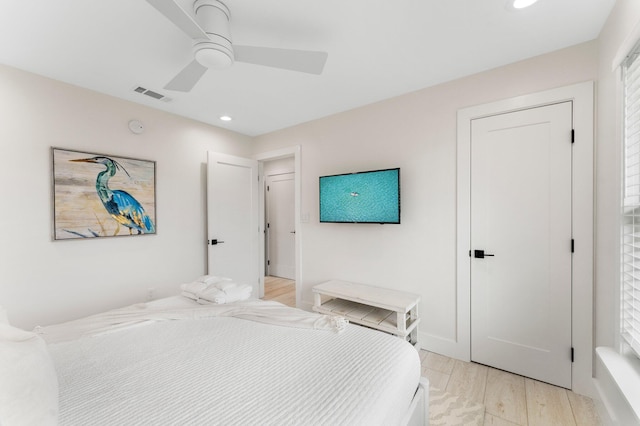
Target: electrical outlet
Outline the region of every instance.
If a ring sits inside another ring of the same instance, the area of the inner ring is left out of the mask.
[[[146,300],[149,301],[151,301],[155,299],[155,288],[148,288],[147,292],[147,296]]]

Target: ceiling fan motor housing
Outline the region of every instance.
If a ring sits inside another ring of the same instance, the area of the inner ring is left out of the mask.
[[[200,40],[195,40],[193,46],[195,58],[203,67],[219,69],[230,67],[234,61],[234,56],[229,25],[230,19],[230,12],[226,5],[217,0],[196,0],[194,4],[194,10],[197,22],[208,35],[210,39]]]

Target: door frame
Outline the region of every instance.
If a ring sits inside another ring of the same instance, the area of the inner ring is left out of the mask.
[[[295,252],[295,288],[296,306],[301,307],[301,293],[299,290],[299,285],[302,281],[301,258],[301,240],[302,236],[301,217],[301,205],[300,198],[301,184],[300,180],[301,172],[301,147],[299,145],[256,154],[252,158],[258,161],[258,171],[260,178],[262,188],[264,181],[264,174],[263,170],[264,162],[290,157],[294,157],[294,196],[295,200],[294,205],[295,241],[294,254]],[[259,229],[260,233],[259,254],[259,268],[260,272],[259,287],[259,298],[264,297],[265,259],[265,230],[264,226],[265,222],[265,196],[264,191],[260,190],[258,207],[259,209]]]
[[[592,378],[593,362],[593,339],[594,197],[594,83],[591,81],[521,96],[481,105],[460,109],[457,114],[457,235],[456,239],[457,297],[457,321],[455,338],[434,342],[443,353],[470,362],[471,350],[471,260],[469,256],[471,232],[471,184],[470,180],[471,156],[471,122],[475,119],[568,101],[573,101],[573,128],[575,132],[575,143],[573,147],[572,188],[572,222],[575,251],[573,255],[572,306],[572,345],[575,351],[575,357],[572,367],[572,388],[575,392],[594,397],[596,393]]]

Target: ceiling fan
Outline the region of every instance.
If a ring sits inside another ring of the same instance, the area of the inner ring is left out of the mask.
[[[170,90],[189,92],[209,68],[221,69],[229,67],[236,61],[319,75],[323,70],[328,54],[324,52],[236,45],[232,44],[230,29],[230,12],[226,5],[218,0],[196,0],[193,5],[195,20],[173,0],[148,0],[146,1],[172,22],[193,40],[194,59],[163,88]]]

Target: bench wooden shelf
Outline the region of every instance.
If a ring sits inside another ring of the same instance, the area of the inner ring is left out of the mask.
[[[336,280],[332,280],[315,286],[312,290],[314,294],[314,311],[326,314],[343,316],[351,322],[385,332],[407,340],[416,347],[418,346],[418,325],[420,321],[418,313],[419,296],[414,294],[362,284]]]

